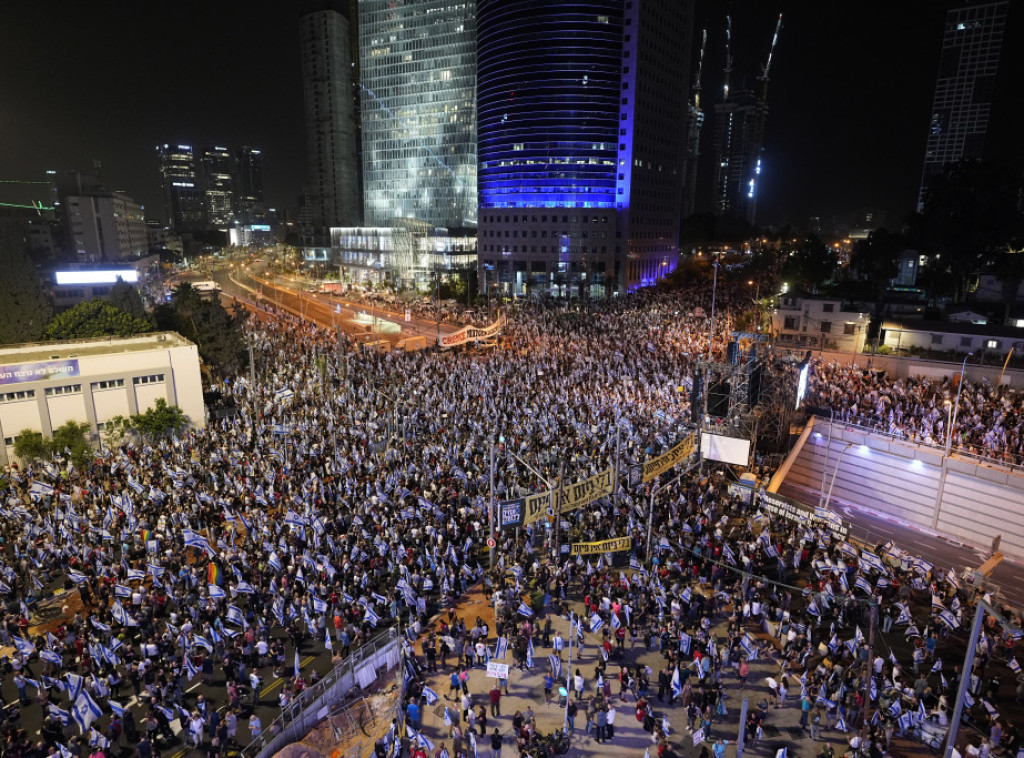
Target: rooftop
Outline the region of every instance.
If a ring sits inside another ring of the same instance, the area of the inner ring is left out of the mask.
[[[193,345],[189,340],[174,332],[159,332],[123,338],[117,337],[19,344],[0,348],[0,364],[11,364],[26,363],[119,353],[143,352]]]

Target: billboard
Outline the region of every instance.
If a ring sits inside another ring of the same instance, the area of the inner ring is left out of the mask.
[[[0,385],[7,385],[28,382],[40,381],[54,378],[79,377],[79,359],[64,359],[51,361],[17,364],[0,365]]]
[[[54,272],[56,285],[114,284],[120,279],[127,283],[138,283],[138,272],[133,269],[115,269],[113,270],[84,270],[58,271]]]

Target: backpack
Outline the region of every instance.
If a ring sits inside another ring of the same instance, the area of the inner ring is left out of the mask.
[[[575,702],[570,702],[568,709],[568,715],[571,717],[576,717],[578,710],[577,706]]]

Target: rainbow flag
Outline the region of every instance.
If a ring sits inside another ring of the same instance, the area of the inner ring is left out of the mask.
[[[219,566],[211,562],[208,566],[207,579],[207,583],[219,586],[223,584],[223,573]]]
[[[141,532],[142,540],[144,544],[154,539],[153,535],[153,531],[149,529],[142,529]]]

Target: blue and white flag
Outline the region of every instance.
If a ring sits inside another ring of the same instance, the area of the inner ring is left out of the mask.
[[[214,651],[213,643],[205,637],[200,635],[194,634],[193,637],[193,645],[197,647],[203,647],[208,650],[212,654]]]
[[[71,715],[69,711],[60,708],[52,702],[48,704],[48,714],[60,721],[63,726],[67,726],[70,721]],[[70,756],[70,751],[67,752]]]
[[[942,658],[937,658],[934,663],[931,669],[931,673],[938,673],[942,671]]]
[[[957,629],[960,625],[960,623],[956,616],[950,611],[944,609],[938,613],[938,619],[952,631]]]
[[[367,605],[364,617],[364,621],[370,622],[371,626],[376,627],[380,620],[380,617],[375,613]]]
[[[247,582],[239,580],[235,586],[235,593],[251,594],[255,594],[254,588]]]
[[[533,617],[534,613],[530,607],[524,602],[521,602],[517,612],[521,615],[528,617]]]
[[[439,698],[436,692],[431,689],[430,687],[424,686],[422,692],[422,693],[426,699],[428,706],[432,706]]]
[[[232,604],[228,606],[226,614],[226,620],[239,626],[246,626],[245,618],[243,613],[240,608]]]
[[[87,691],[82,690],[79,695],[74,704],[71,710],[71,718],[79,725],[82,735],[88,730],[92,723],[102,716],[102,712],[99,706],[92,698]]]
[[[558,655],[551,653],[548,657],[549,666],[554,679],[559,680],[561,679],[562,671],[562,666],[561,661]]]
[[[673,694],[673,698],[681,696],[683,690],[678,666],[676,666],[673,671],[673,675],[671,679],[671,690]]]
[[[219,600],[227,598],[227,593],[222,588],[215,584],[208,584],[208,591],[210,599]]]
[[[35,645],[30,641],[18,636],[12,635],[15,647],[18,653],[27,656],[35,652]]]
[[[496,660],[504,660],[507,652],[508,642],[507,637],[502,636],[497,638],[495,649],[492,658]]]
[[[598,613],[594,612],[590,619],[590,629],[591,633],[595,634],[604,626],[604,622]]]

